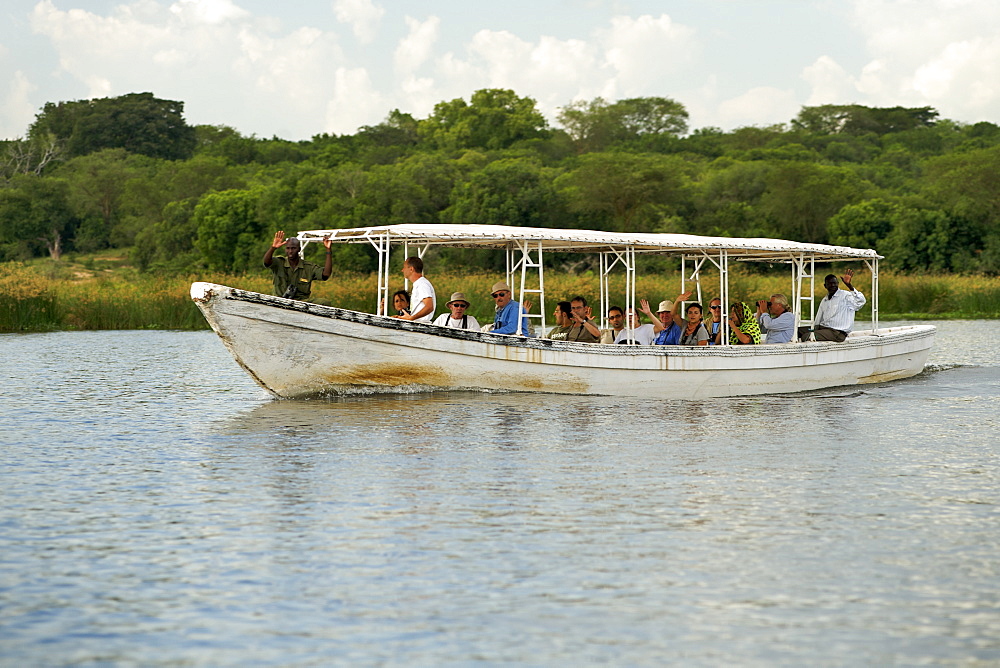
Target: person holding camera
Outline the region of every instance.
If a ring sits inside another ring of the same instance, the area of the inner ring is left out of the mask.
[[[794,329],[794,314],[789,310],[786,296],[781,293],[770,295],[770,301],[758,301],[755,317],[762,330],[767,334],[766,343],[770,344],[791,342]]]

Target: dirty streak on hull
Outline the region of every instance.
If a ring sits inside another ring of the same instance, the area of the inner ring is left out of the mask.
[[[192,296],[235,359],[262,386],[280,397],[298,397],[335,392],[463,389],[674,398],[680,399],[792,392],[906,377],[921,372],[933,339],[933,326],[879,330],[880,336],[853,336],[843,343],[782,344],[773,346],[700,348],[650,346],[646,347],[587,344],[515,337],[451,329],[268,296],[212,284],[197,283],[192,286]]]

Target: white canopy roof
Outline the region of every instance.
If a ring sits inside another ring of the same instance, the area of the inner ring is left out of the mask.
[[[392,243],[430,244],[458,247],[503,248],[515,242],[540,242],[545,250],[568,252],[598,252],[631,248],[638,252],[677,255],[689,255],[726,249],[732,258],[766,261],[779,261],[802,255],[811,256],[816,260],[880,258],[874,250],[787,241],[778,239],[713,237],[679,234],[651,234],[606,232],[589,230],[537,228],[490,225],[404,224],[359,228],[300,231],[296,235],[305,242],[316,242],[329,234],[335,243],[367,243],[387,238]]]

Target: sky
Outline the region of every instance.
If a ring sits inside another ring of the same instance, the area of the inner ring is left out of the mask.
[[[559,109],[575,101],[655,96],[673,98],[688,109],[690,130],[712,126],[725,130],[790,122],[805,105],[850,104],[936,108],[943,117],[964,123],[1000,122],[1000,0],[135,0],[4,0],[0,13],[0,138],[22,138],[45,103],[150,92],[160,98],[183,101],[187,123],[231,126],[246,136],[303,140],[322,133],[353,134],[362,126],[379,124],[394,108],[425,119],[439,102],[463,98],[482,88],[508,88],[533,100],[556,127]]]

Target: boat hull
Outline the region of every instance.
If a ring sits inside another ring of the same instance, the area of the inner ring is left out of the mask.
[[[933,342],[934,326],[912,326],[853,333],[844,343],[817,342],[750,346],[695,347],[599,345],[517,337],[451,329],[280,298],[209,283],[194,283],[190,294],[236,360],[260,385],[279,397],[292,398],[338,393],[427,391],[456,389],[688,399],[806,391],[829,387],[888,381],[912,376],[922,371]]]

